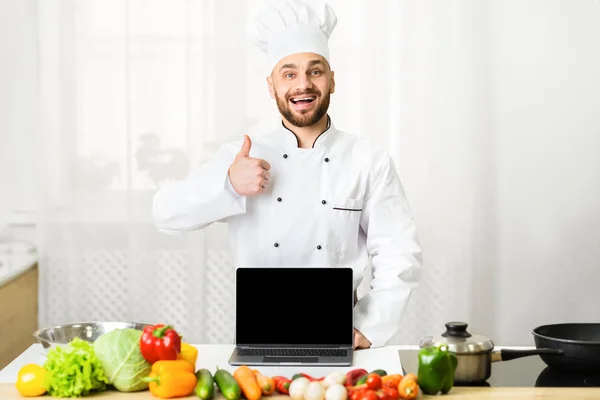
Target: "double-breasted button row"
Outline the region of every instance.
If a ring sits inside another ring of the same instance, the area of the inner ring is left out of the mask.
[[[317,250],[321,250],[322,248],[322,246],[321,245],[317,245],[316,248]],[[288,158],[288,154],[284,153],[283,156],[284,160]],[[325,157],[324,160],[324,162],[328,162],[331,160],[327,157]],[[277,199],[275,199],[279,202],[282,202],[282,198],[281,197],[277,197]],[[321,202],[323,205],[327,204],[327,202],[326,200],[322,200]],[[274,245],[275,248],[279,247],[279,243],[275,242]]]

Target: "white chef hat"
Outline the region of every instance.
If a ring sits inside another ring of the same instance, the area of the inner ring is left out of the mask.
[[[252,42],[267,55],[267,70],[269,75],[277,63],[283,58],[292,54],[304,52],[316,53],[323,56],[331,65],[328,42],[329,38],[337,23],[337,17],[332,8],[322,0],[276,0],[268,3],[248,25],[248,35]]]

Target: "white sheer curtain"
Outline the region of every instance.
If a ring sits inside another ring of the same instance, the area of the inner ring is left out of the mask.
[[[232,269],[226,239],[226,226],[217,225],[181,238],[159,234],[151,224],[150,202],[156,189],[169,180],[184,178],[193,167],[210,156],[220,143],[248,133],[259,134],[278,122],[275,104],[269,98],[262,66],[262,56],[245,39],[245,21],[263,5],[264,1],[92,1],[57,0],[38,2],[40,50],[41,136],[44,148],[41,167],[44,174],[41,244],[41,274],[43,287],[40,322],[44,325],[94,319],[119,319],[174,323],[188,339],[198,342],[227,342],[233,339]],[[404,79],[402,70],[413,66],[402,61],[402,50],[416,39],[405,40],[416,33],[426,40],[434,33],[419,27],[400,26],[411,19],[403,15],[403,5],[395,1],[381,2],[375,7],[363,1],[331,1],[340,21],[330,43],[337,79],[337,92],[332,100],[331,115],[339,127],[368,137],[389,150],[397,160],[409,195],[419,214],[419,194],[426,171],[414,151],[419,139],[410,125],[428,122],[403,111],[402,88],[412,80]],[[407,316],[402,340],[414,340],[442,316],[449,291],[450,269],[433,262],[436,257],[428,251],[423,293],[434,293],[441,298],[435,304],[416,297]],[[428,78],[424,79],[406,92],[412,98]],[[427,246],[426,217],[419,224]],[[417,68],[431,68],[422,59]],[[429,318],[421,319],[424,310]]]
[[[276,106],[269,98],[262,66],[263,56],[246,42],[245,21],[263,5],[264,1],[55,0],[39,2],[41,124],[43,187],[41,243],[41,324],[46,325],[93,319],[116,319],[174,323],[191,342],[229,342],[233,340],[233,271],[226,242],[226,226],[216,225],[180,238],[159,234],[152,225],[150,207],[153,193],[166,181],[184,178],[194,166],[208,158],[221,142],[240,137],[244,133],[260,134],[278,122]],[[332,97],[331,116],[339,127],[369,138],[392,153],[415,211],[425,252],[426,267],[422,285],[413,298],[397,343],[415,343],[422,335],[437,332],[450,315],[468,316],[471,311],[456,294],[470,289],[459,270],[468,273],[469,260],[458,250],[470,240],[465,223],[470,217],[462,203],[463,197],[452,197],[446,189],[456,186],[470,190],[472,158],[456,139],[469,139],[478,128],[469,113],[454,121],[456,96],[474,110],[485,105],[475,103],[479,87],[458,94],[456,88],[480,72],[460,69],[465,59],[472,69],[478,64],[475,51],[482,38],[470,37],[465,45],[460,37],[469,30],[478,28],[474,14],[479,6],[446,3],[378,2],[331,0],[340,22],[330,41],[338,92]],[[427,135],[436,135],[442,124],[444,136],[438,148],[427,147]],[[463,234],[435,229],[441,224],[465,230]],[[451,160],[451,166],[436,164],[436,160]],[[431,202],[432,193],[445,202]]]
[[[250,133],[257,136],[278,122],[277,108],[268,95],[260,53],[249,45],[244,34],[245,21],[265,3],[261,0],[46,0],[37,2],[39,50],[39,170],[42,174],[39,201],[41,271],[40,324],[46,325],[93,319],[118,319],[173,323],[189,341],[197,343],[233,341],[233,272],[226,240],[227,226],[218,225],[180,237],[163,236],[152,227],[150,206],[153,194],[164,182],[185,177],[193,167],[210,157],[220,143]],[[526,311],[521,302],[536,299],[525,292],[537,283],[535,268],[541,263],[554,274],[564,267],[551,239],[538,248],[528,247],[529,235],[543,234],[569,220],[557,207],[549,209],[522,202],[536,190],[557,202],[550,178],[556,171],[547,170],[533,189],[519,183],[515,165],[526,175],[546,161],[543,155],[521,159],[512,142],[528,137],[574,138],[570,171],[585,171],[598,179],[598,165],[589,150],[598,147],[591,111],[598,108],[597,83],[591,67],[571,76],[560,54],[575,51],[561,38],[567,26],[580,28],[572,31],[582,65],[600,65],[589,40],[599,33],[591,18],[598,13],[597,2],[455,0],[451,1],[330,0],[340,20],[330,42],[337,83],[329,113],[339,128],[367,137],[392,154],[415,214],[426,261],[422,283],[413,297],[395,343],[416,343],[421,336],[440,333],[447,320],[467,320],[475,331],[515,343],[527,342],[539,308]],[[563,110],[562,123],[585,120],[589,124],[572,133],[539,125],[549,110]],[[552,98],[534,97],[540,88],[553,86],[552,73],[573,83],[572,92],[556,90]],[[571,199],[599,198],[598,180],[590,179],[590,186],[571,184]],[[555,303],[555,313],[542,314],[549,319],[577,315]],[[592,244],[599,231],[589,227],[578,234]],[[565,93],[581,95],[577,107],[561,102]],[[578,262],[588,267],[599,252],[590,249]],[[582,215],[597,216],[587,203],[579,203]],[[576,282],[580,293],[594,293],[582,286],[594,280]],[[560,288],[560,280],[546,282],[547,288]],[[575,155],[576,149],[588,151],[583,159]],[[511,218],[513,210],[521,210],[517,219]],[[510,329],[516,318],[520,330]],[[558,225],[538,224],[548,219]],[[515,287],[514,275],[522,279]],[[529,150],[538,148],[531,140]]]

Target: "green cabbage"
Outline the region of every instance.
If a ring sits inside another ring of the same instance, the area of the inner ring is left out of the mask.
[[[75,337],[68,345],[53,348],[48,352],[44,367],[47,371],[47,377],[45,382],[46,388],[49,394],[54,397],[78,397],[85,396],[93,392],[103,391],[107,389],[108,378],[105,376],[103,366],[95,354],[93,347],[90,343]]]
[[[130,328],[118,329],[101,335],[93,344],[96,355],[101,360],[105,373],[108,377],[109,383],[113,385],[116,389],[122,392],[131,392],[143,390],[148,388],[148,383],[142,380],[142,379],[150,374],[152,366],[143,356],[140,349],[140,342],[142,331]]]

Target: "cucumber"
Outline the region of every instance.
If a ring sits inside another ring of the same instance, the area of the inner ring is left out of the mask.
[[[214,380],[216,384],[220,391],[227,400],[239,400],[241,396],[241,389],[239,385],[232,375],[228,371],[220,369],[217,366],[217,370],[214,376]]]
[[[377,369],[373,371],[370,373],[374,373],[381,376],[382,376],[382,377],[387,375],[387,372],[384,370],[381,369]]]
[[[214,380],[212,374],[206,369],[199,369],[196,374],[197,380],[197,384],[195,390],[196,395],[203,400],[208,400],[212,398],[214,394]]]

